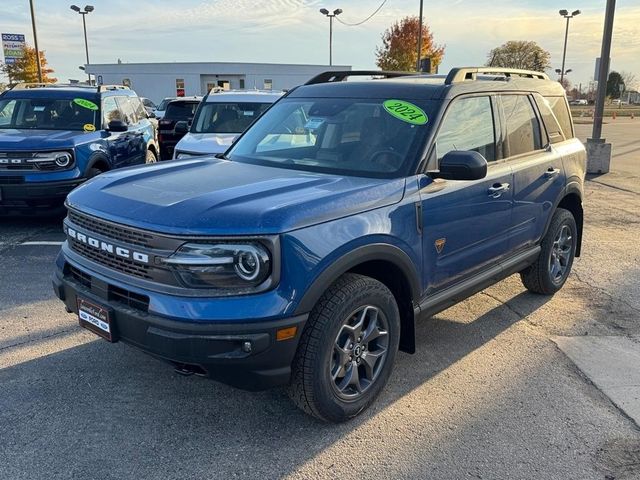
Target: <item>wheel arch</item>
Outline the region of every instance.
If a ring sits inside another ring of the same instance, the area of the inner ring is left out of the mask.
[[[98,168],[104,172],[110,170],[111,166],[108,158],[105,154],[101,153],[97,153],[90,157],[89,161],[87,162],[87,166],[85,170],[85,175],[87,175],[90,169],[94,168]]]
[[[583,233],[584,213],[582,203],[582,191],[577,183],[570,183],[565,189],[554,210],[558,208],[562,208],[569,211],[573,216],[575,220],[577,229],[578,237],[576,244],[576,251],[575,256],[579,257],[581,252],[581,248]],[[551,215],[545,229],[545,236],[551,221]]]
[[[375,279],[387,286],[394,296],[399,308],[401,324],[400,350],[410,353],[415,353],[414,300],[420,298],[420,283],[418,273],[409,255],[399,248],[388,244],[374,244],[356,248],[333,262],[319,274],[307,290],[298,304],[295,314],[310,312],[326,290],[342,275],[346,273],[358,273]]]

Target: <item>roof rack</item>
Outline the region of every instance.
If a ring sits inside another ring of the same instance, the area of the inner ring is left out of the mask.
[[[476,80],[477,74],[497,74],[502,75],[507,78],[514,76],[537,79],[544,80],[549,80],[549,77],[545,73],[527,70],[497,67],[461,67],[451,69],[445,80],[445,84],[451,84],[471,80]]]
[[[130,90],[130,87],[123,85],[100,85],[96,88],[98,88],[98,92],[110,91],[115,90]]]
[[[318,74],[305,83],[305,85],[310,85],[323,83],[344,81],[347,77],[354,76],[374,76],[388,78],[419,75],[421,73],[413,72],[381,71],[371,70],[357,70],[355,71],[329,71]]]

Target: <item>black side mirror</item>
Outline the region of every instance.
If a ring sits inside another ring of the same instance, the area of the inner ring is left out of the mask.
[[[108,130],[112,132],[125,132],[129,129],[127,125],[124,121],[120,120],[113,120],[108,123],[107,130]]]
[[[187,121],[180,121],[175,124],[174,130],[176,134],[184,134],[188,133],[189,129],[189,126]]]
[[[437,173],[437,177],[445,179],[456,180],[476,180],[484,178],[487,172],[487,161],[481,154],[475,151],[450,151],[441,159],[439,167],[439,173]]]
[[[149,111],[147,114],[147,118],[150,119],[155,119],[156,117],[155,113],[153,111]]]

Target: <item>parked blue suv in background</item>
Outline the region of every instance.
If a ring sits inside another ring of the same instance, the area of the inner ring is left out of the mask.
[[[82,325],[112,342],[121,340],[169,362],[181,373],[206,375],[249,390],[287,384],[292,400],[307,413],[328,421],[344,421],[367,409],[387,382],[398,350],[415,351],[414,320],[440,311],[511,274],[519,273],[525,286],[534,293],[552,294],[564,285],[581,245],[585,149],[575,137],[563,87],[539,72],[491,68],[455,68],[446,76],[409,76],[391,72],[328,72],[287,93],[260,117],[222,157],[168,162],[153,169],[137,168],[103,174],[73,191],[67,199],[66,237],[53,280],[55,292]],[[380,75],[386,79],[342,82],[347,76]]]
[[[136,93],[124,86],[98,86],[31,84],[19,84],[11,90],[0,95],[0,213],[37,213],[44,207],[62,207],[66,195],[85,180],[102,172],[125,166],[155,162],[158,155],[155,128]]]

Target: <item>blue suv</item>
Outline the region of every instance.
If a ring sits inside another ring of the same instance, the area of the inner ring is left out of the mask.
[[[121,340],[173,364],[179,373],[205,375],[248,390],[286,384],[292,400],[305,412],[334,423],[356,416],[371,404],[389,379],[397,351],[415,351],[414,321],[443,310],[511,274],[519,273],[527,289],[538,294],[552,294],[564,285],[581,245],[585,149],[575,135],[562,85],[537,72],[490,68],[455,68],[446,76],[410,76],[392,72],[330,72],[290,91],[256,120],[223,156],[168,162],[153,169],[137,168],[103,174],[73,191],[67,199],[66,237],[53,280],[55,292],[84,327],[112,342]],[[347,75],[387,77],[382,79],[343,82]]]
[[[158,154],[155,128],[136,93],[124,86],[99,86],[28,84],[19,84],[11,90],[0,95],[0,213],[36,213],[45,208],[62,208],[66,195],[85,180],[105,171],[120,167],[156,162]]]

